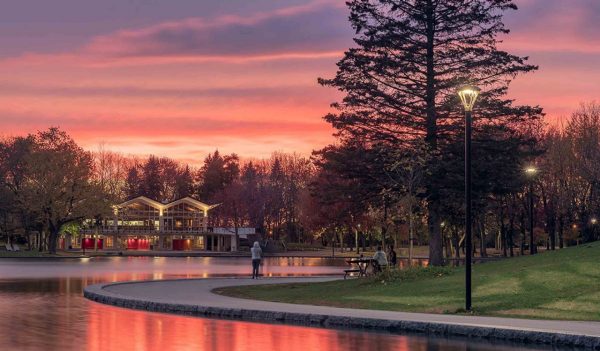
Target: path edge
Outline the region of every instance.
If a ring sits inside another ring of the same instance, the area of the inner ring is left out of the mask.
[[[383,332],[394,334],[408,333],[429,336],[465,338],[494,341],[504,341],[528,344],[535,344],[582,348],[593,350],[600,350],[600,337],[574,334],[477,326],[435,322],[409,321],[402,321],[382,319],[350,317],[316,314],[266,311],[252,309],[215,307],[187,304],[178,304],[166,302],[152,301],[120,295],[103,289],[111,285],[126,284],[131,282],[114,283],[90,285],[84,288],[83,296],[92,301],[113,306],[138,310],[198,317],[221,319],[296,325],[301,326]]]

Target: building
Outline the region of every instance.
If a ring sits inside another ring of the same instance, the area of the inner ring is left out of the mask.
[[[114,206],[114,218],[104,219],[100,226],[88,225],[88,228],[81,230],[78,235],[66,234],[61,242],[62,248],[74,248],[120,250],[171,250],[180,251],[197,250],[225,252],[237,250],[235,236],[235,231],[227,230],[229,228],[208,228],[208,212],[219,205],[208,205],[190,197],[186,197],[167,204],[163,204],[143,196],[141,196]],[[254,229],[239,228],[238,235],[242,230],[245,236]]]

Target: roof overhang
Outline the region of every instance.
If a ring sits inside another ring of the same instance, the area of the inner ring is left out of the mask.
[[[142,203],[150,206],[158,210],[162,211],[166,209],[179,204],[184,203],[204,211],[208,211],[220,205],[220,204],[209,205],[195,199],[188,197],[182,198],[166,204],[163,204],[144,196],[140,196],[124,202],[113,207],[122,208],[134,203]]]

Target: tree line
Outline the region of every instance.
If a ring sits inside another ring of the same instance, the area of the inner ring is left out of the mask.
[[[275,153],[268,159],[241,160],[236,154],[223,155],[218,151],[209,154],[197,168],[168,158],[152,156],[145,158],[130,157],[100,148],[93,152],[82,149],[63,130],[51,128],[23,137],[6,138],[0,142],[0,232],[13,238],[37,235],[42,250],[56,251],[56,241],[61,230],[82,224],[85,219],[100,219],[111,216],[111,205],[139,196],[145,196],[165,204],[187,195],[210,204],[221,204],[209,216],[211,226],[253,227],[266,238],[298,243],[318,243],[352,248],[379,243],[407,246],[411,237],[416,245],[428,245],[431,240],[428,224],[427,190],[425,186],[429,162],[426,147],[391,150],[379,145],[368,147],[361,143],[332,145],[314,152],[310,159],[296,154]],[[600,104],[590,103],[581,106],[564,125],[529,130],[528,138],[535,141],[525,153],[519,152],[517,146],[508,141],[498,144],[505,150],[477,156],[474,162],[475,222],[476,250],[480,256],[486,256],[488,247],[498,248],[506,256],[525,254],[529,246],[529,190],[533,191],[535,245],[552,249],[600,239]],[[455,151],[455,166],[449,166],[442,182],[451,185],[443,189],[444,201],[440,211],[442,246],[445,258],[464,256],[464,213],[462,191],[462,155]],[[539,171],[532,177],[523,170],[534,165]]]

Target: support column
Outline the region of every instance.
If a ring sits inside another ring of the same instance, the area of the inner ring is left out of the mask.
[[[164,220],[163,211],[162,208],[159,212],[159,232],[163,232],[164,228]]]
[[[231,236],[230,238],[231,242],[230,248],[231,246],[231,251],[233,252],[237,251],[237,247],[236,243],[235,236]]]

